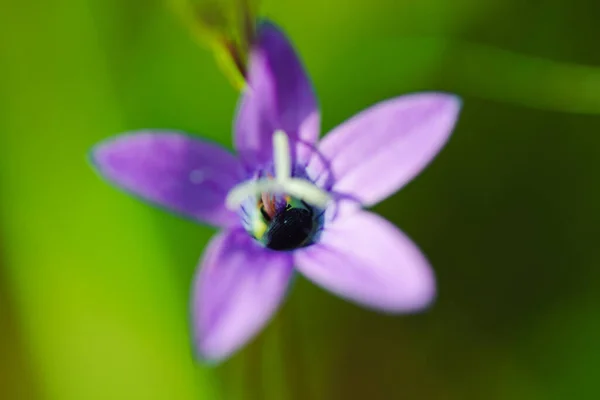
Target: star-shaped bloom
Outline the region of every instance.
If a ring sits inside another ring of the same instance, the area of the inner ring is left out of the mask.
[[[93,162],[103,176],[123,189],[153,203],[220,229],[207,245],[194,285],[192,306],[194,341],[202,359],[220,361],[240,348],[259,332],[279,307],[296,272],[324,288],[348,300],[376,310],[393,313],[413,312],[425,308],[435,296],[435,281],[429,263],[414,243],[390,222],[365,209],[393,194],[415,177],[435,156],[446,142],[457,120],[461,103],[456,96],[440,93],[412,94],[381,102],[346,121],[319,140],[320,120],[318,104],[310,82],[292,46],[281,31],[270,22],[262,22],[248,64],[247,87],[241,97],[234,127],[234,144],[237,156],[215,144],[179,132],[141,131],[122,135],[99,144],[92,152]]]

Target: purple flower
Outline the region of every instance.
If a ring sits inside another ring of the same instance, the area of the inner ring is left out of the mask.
[[[417,311],[427,306],[435,296],[434,276],[426,259],[413,242],[390,222],[364,209],[377,203],[403,187],[429,163],[445,144],[457,119],[461,104],[456,96],[439,93],[413,94],[382,102],[360,113],[336,128],[319,141],[319,108],[309,80],[291,45],[281,31],[271,23],[261,23],[249,60],[248,86],[241,98],[234,126],[234,141],[238,157],[214,144],[176,132],[142,131],[124,135],[100,144],[93,151],[93,161],[102,175],[119,186],[151,202],[220,229],[207,246],[193,290],[193,316],[194,340],[203,359],[218,361],[232,354],[259,332],[282,302],[295,271],[337,295],[370,308],[393,313]]]

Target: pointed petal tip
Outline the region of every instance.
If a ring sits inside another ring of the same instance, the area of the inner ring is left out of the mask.
[[[425,91],[423,92],[418,92],[406,95],[401,97],[410,96],[417,96],[437,98],[438,101],[445,103],[448,108],[448,111],[450,111],[458,113],[463,107],[463,98],[456,94],[448,92],[438,91]]]
[[[428,311],[434,304],[437,296],[435,276],[433,271],[430,267],[424,268],[421,266],[420,276],[415,276],[411,281],[410,285],[403,285],[403,291],[398,291],[394,294],[388,292],[388,296],[373,295],[373,298],[366,297],[358,301],[348,298],[352,301],[372,310],[383,314],[398,315],[410,315],[417,314]]]
[[[129,140],[136,138],[141,138],[145,136],[150,136],[149,131],[143,130],[142,131],[132,132],[125,132],[105,138],[95,144],[88,150],[86,159],[90,165],[102,178],[106,179],[109,183],[114,184],[114,180],[111,178],[109,173],[111,164],[110,159],[113,153],[117,151],[122,146],[126,145]]]
[[[295,258],[297,270],[315,283],[349,301],[379,312],[391,314],[409,314],[423,311],[432,304],[436,296],[436,286],[434,273],[427,258],[413,241],[390,222],[368,211],[360,211],[345,216],[332,223],[327,230],[323,231],[320,243],[297,252]]]
[[[405,293],[399,301],[396,306],[384,311],[394,314],[415,314],[427,311],[434,305],[437,295],[435,277],[433,272],[430,268],[421,278],[421,280],[413,282],[413,286],[410,293]]]
[[[278,26],[275,22],[268,18],[264,17],[259,17],[257,22],[257,26],[258,30],[265,29],[274,29],[279,30]]]
[[[453,112],[458,115],[458,113],[462,110],[464,101],[463,102],[463,98],[455,94],[449,93],[443,93],[443,95],[447,98],[448,104],[452,112]]]
[[[334,129],[319,142],[319,149],[322,155],[330,161],[328,165],[332,175],[336,177],[334,188],[336,192],[351,194],[365,206],[372,206],[402,188],[430,164],[447,143],[455,128],[462,105],[462,99],[454,94],[433,91],[412,93],[382,101],[362,111]]]
[[[132,134],[119,134],[104,139],[89,148],[85,158],[92,168],[102,179],[106,180],[109,184],[117,186],[110,175],[110,160],[111,154],[114,150],[117,147],[121,144],[123,140],[128,138]]]
[[[260,334],[260,331],[254,335],[250,335],[247,341],[243,341],[234,347],[227,347],[227,343],[223,343],[220,337],[214,336],[212,337],[204,336],[198,331],[198,327],[194,322],[196,319],[192,313],[191,317],[192,325],[192,343],[191,345],[194,359],[203,366],[212,368],[220,366],[236,356],[240,352]],[[292,272],[287,288],[282,296],[283,301],[291,291],[296,281],[296,274]],[[193,303],[189,310],[194,310]]]
[[[120,133],[103,139],[92,146],[87,153],[87,160],[97,172],[102,173],[106,166],[102,164],[107,163],[107,159],[114,150],[119,146],[125,145],[127,141],[136,138],[153,135],[150,130],[141,130],[139,131],[129,131]],[[155,132],[154,135],[159,135],[159,132]]]
[[[96,155],[99,149],[98,150],[98,145],[94,145],[93,147],[89,148],[87,152],[86,151],[85,159],[88,164],[92,167],[92,169],[98,173],[100,173],[100,168],[97,161],[97,157]]]
[[[223,351],[219,351],[205,341],[195,338],[193,343],[194,353],[195,359],[200,363],[208,367],[216,367],[222,364],[228,360],[237,350],[237,349],[225,352]]]
[[[285,31],[282,27],[272,20],[265,17],[260,17],[257,22],[257,32],[259,37],[266,34],[275,34],[281,36],[286,40],[289,41],[289,40]]]
[[[192,345],[193,349],[193,355],[194,359],[197,363],[201,364],[206,367],[216,367],[223,363],[227,358],[225,357],[219,357],[207,351],[201,345],[197,344],[194,339],[194,341]]]
[[[458,114],[462,109],[464,101],[462,97],[454,93],[439,91],[423,91],[419,92],[410,93],[383,101],[386,102],[394,102],[395,100],[406,99],[417,99],[434,102],[445,106],[443,109],[451,114],[459,115]]]
[[[213,237],[207,246],[194,281],[191,309],[191,317],[195,352],[199,360],[209,365],[216,365],[233,355],[254,339],[269,322],[285,298],[294,271],[291,254],[268,252],[256,244],[241,227],[230,231],[225,230]]]
[[[234,127],[234,140],[235,146],[240,155],[248,164],[270,162],[272,154],[271,134],[279,128],[288,134],[291,142],[301,141],[312,144],[318,140],[320,127],[319,107],[314,88],[301,59],[297,53],[293,42],[284,30],[270,20],[266,19],[259,22],[256,39],[249,57],[247,85],[238,103]],[[305,156],[304,151],[299,151],[301,160]]]
[[[445,99],[447,106],[447,111],[450,116],[454,119],[454,125],[458,121],[459,115],[462,110],[464,101],[463,102],[463,98],[455,94],[449,93],[441,93]],[[453,129],[452,130],[450,133],[452,133]]]
[[[95,171],[102,175],[103,175],[105,165],[103,165],[106,161],[106,157],[108,157],[110,152],[113,147],[119,144],[118,143],[132,134],[127,133],[123,133],[106,138],[93,145],[88,151],[86,155],[87,160]]]
[[[93,169],[108,183],[146,202],[199,222],[222,227],[234,225],[239,222],[238,216],[223,207],[226,193],[242,179],[242,168],[237,158],[226,149],[212,142],[178,131],[156,130],[140,130],[127,132],[103,140],[89,150],[87,157]]]

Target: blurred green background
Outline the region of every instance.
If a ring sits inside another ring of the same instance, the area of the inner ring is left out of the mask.
[[[280,313],[253,343],[216,369],[196,364],[192,356],[188,316],[189,290],[196,263],[212,231],[139,202],[101,181],[86,163],[86,152],[95,142],[122,131],[144,128],[171,128],[192,131],[231,147],[231,125],[237,94],[208,51],[201,48],[172,10],[162,0],[0,0],[0,399],[102,399],[258,399],[458,399],[600,399],[600,134],[600,54],[598,50],[600,3],[596,0],[331,0],[263,1],[262,13],[287,30],[313,78],[323,110],[324,133],[371,103],[408,92],[433,89],[455,92],[464,97],[464,112],[450,143],[426,171],[402,191],[375,208],[415,239],[432,261],[439,280],[439,297],[434,307],[422,315],[387,317],[352,306],[299,278]]]

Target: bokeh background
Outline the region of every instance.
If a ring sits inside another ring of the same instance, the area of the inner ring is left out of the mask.
[[[334,399],[505,400],[600,399],[600,90],[600,3],[596,0],[313,0],[263,1],[261,12],[282,26],[295,43],[313,79],[322,105],[324,132],[376,101],[418,90],[446,90],[464,97],[464,111],[450,143],[417,180],[375,208],[407,232],[423,249],[434,265],[439,281],[439,299],[427,313],[409,316],[383,316],[346,303],[300,278],[277,317],[249,346],[219,367],[198,365],[192,357],[188,316],[189,290],[196,264],[212,231],[137,201],[101,181],[87,164],[86,153],[95,142],[122,131],[151,127],[187,130],[231,147],[231,123],[238,94],[216,64],[210,52],[202,48],[164,0],[0,0],[0,398],[45,400]]]

